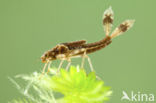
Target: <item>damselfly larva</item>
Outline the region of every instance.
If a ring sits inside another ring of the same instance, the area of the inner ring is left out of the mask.
[[[42,73],[44,73],[47,66],[47,64],[49,69],[51,64],[51,63],[53,60],[57,60],[57,59],[61,60],[60,64],[57,71],[58,73],[64,61],[67,60],[68,62],[68,64],[66,68],[68,70],[69,67],[71,63],[71,58],[78,57],[82,57],[81,69],[82,68],[83,68],[85,58],[87,58],[90,66],[91,71],[94,71],[90,58],[86,55],[92,53],[105,47],[111,43],[113,38],[114,38],[120,35],[128,30],[133,26],[134,20],[126,20],[119,25],[112,33],[113,34],[109,35],[111,30],[114,18],[114,15],[112,10],[110,6],[104,13],[103,16],[103,26],[106,36],[102,40],[92,43],[86,43],[86,41],[84,40],[77,41],[64,43],[60,43],[50,50],[44,53],[41,58],[42,62],[46,64],[45,65]]]

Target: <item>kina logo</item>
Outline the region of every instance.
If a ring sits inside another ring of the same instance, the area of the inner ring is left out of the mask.
[[[147,102],[147,103],[155,101],[154,100],[154,94],[150,93],[150,94],[138,92],[130,91],[132,92],[128,93],[124,91],[122,91],[122,95],[121,100],[122,101],[126,100],[124,101],[128,100],[126,101],[131,101],[138,102],[136,101],[141,102]]]

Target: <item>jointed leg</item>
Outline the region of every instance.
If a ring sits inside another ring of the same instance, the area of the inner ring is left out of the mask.
[[[67,72],[69,68],[69,67],[71,64],[71,59],[66,60],[68,61],[68,63],[66,67]]]
[[[86,57],[88,60],[88,62],[90,66],[91,71],[93,72],[94,70],[90,59],[86,54],[86,52],[85,52],[82,58],[81,68],[83,68],[85,60]],[[97,76],[95,77],[100,80],[101,80],[101,78]]]
[[[91,71],[94,71],[90,58],[86,55],[86,57],[88,60],[88,62],[90,66]]]
[[[64,61],[65,60],[61,60],[61,61],[57,70],[57,73],[59,73],[61,67]]]
[[[86,54],[86,53],[85,51],[82,57],[81,67],[83,70],[84,66],[85,60]]]
[[[48,65],[47,75],[50,71],[50,68],[52,61],[50,61]]]
[[[47,64],[50,62],[48,61],[44,66],[42,72],[43,75],[45,72],[45,68],[46,70]]]
[[[87,58],[90,66],[91,71],[93,72],[94,71],[90,58],[86,55]],[[96,75],[96,77],[99,81],[100,80],[102,79],[100,77]]]
[[[47,64],[50,62],[48,61],[44,66],[42,72],[42,73],[39,78],[40,79],[41,79],[45,72],[45,70],[47,66]]]

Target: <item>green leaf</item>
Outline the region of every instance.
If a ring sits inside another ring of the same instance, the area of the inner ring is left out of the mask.
[[[110,89],[110,87],[104,86],[104,81],[96,79],[96,74],[95,72],[91,72],[88,74],[86,73],[84,69],[80,69],[79,66],[75,67],[76,66],[71,66],[68,72],[64,68],[61,69],[59,74],[56,74],[56,68],[51,68],[50,72],[48,75],[46,74],[41,77],[43,78],[40,78],[41,74],[36,72],[29,75],[20,75],[16,76],[16,79],[19,78],[23,79],[26,82],[27,86],[22,88],[17,82],[10,78],[11,81],[16,85],[18,90],[24,95],[24,98],[22,99],[17,99],[10,102],[8,103],[102,103],[107,100],[108,100],[112,92]],[[55,98],[55,92],[60,93],[63,95],[63,96]],[[33,89],[33,93],[32,91]]]
[[[61,70],[61,71],[60,75],[56,76],[53,76],[52,79],[55,85],[52,86],[52,89],[55,91],[62,93],[64,96],[65,101],[68,103],[99,103],[104,101],[112,94],[107,92],[111,92],[110,89],[110,88],[104,86],[104,82],[101,80],[97,80],[96,77],[95,72],[90,72],[87,76],[87,73],[83,70],[85,69],[81,69],[78,67],[71,66],[69,72],[65,71],[66,70]],[[108,94],[110,94],[109,95],[105,95]]]

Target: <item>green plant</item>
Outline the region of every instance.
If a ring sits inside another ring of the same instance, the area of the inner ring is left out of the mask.
[[[88,74],[86,73],[84,69],[80,69],[77,65],[77,67],[71,66],[69,71],[64,70],[63,67],[58,75],[56,75],[56,68],[52,68],[50,69],[50,73],[45,75],[41,78],[40,79],[38,78],[42,75],[41,74],[36,72],[32,74],[28,75],[17,75],[16,78],[21,78],[25,80],[28,83],[25,89],[22,89],[21,86],[18,85],[16,81],[11,78],[9,78],[16,86],[25,97],[26,98],[13,100],[13,101],[9,103],[104,103],[102,102],[109,99],[107,98],[111,95],[112,91],[110,91],[110,87],[104,86],[104,82],[101,80],[96,79],[96,77],[95,72],[91,72]],[[31,90],[31,94],[29,93]]]

